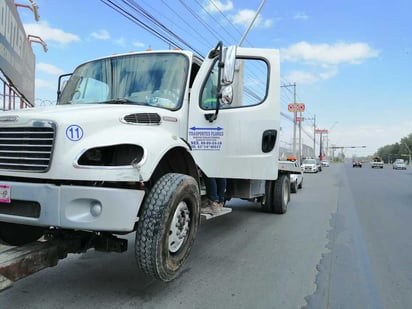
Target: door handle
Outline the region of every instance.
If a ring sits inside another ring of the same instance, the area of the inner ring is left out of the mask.
[[[277,134],[277,130],[276,130],[270,129],[272,130],[266,130],[263,132],[262,139],[262,152],[267,153],[273,150],[274,147],[276,143]]]

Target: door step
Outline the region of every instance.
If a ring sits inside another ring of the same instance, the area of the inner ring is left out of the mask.
[[[232,212],[232,208],[226,207],[222,207],[218,212],[214,214],[206,213],[201,212],[201,215],[205,217],[206,220],[212,219],[220,216],[228,214]]]

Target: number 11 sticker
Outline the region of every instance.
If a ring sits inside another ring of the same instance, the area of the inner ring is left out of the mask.
[[[84,134],[84,132],[82,128],[78,125],[70,125],[66,130],[66,136],[69,140],[74,141],[78,141],[82,139]]]
[[[10,195],[11,190],[11,186],[9,185],[0,184],[0,203],[11,203],[11,193]]]

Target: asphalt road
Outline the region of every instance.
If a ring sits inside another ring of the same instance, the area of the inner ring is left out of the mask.
[[[228,205],[234,209],[231,214],[207,221],[202,221],[194,247],[181,275],[174,282],[164,283],[155,281],[142,274],[135,265],[133,250],[133,234],[129,238],[129,251],[124,254],[91,252],[81,255],[71,255],[56,267],[47,269],[17,282],[12,288],[0,293],[0,308],[217,308],[412,308],[412,246],[409,240],[412,228],[409,222],[412,217],[412,193],[411,189],[412,169],[404,171],[395,171],[388,167],[381,170],[366,167],[354,169],[348,164],[336,164],[317,174],[305,174],[303,189],[293,195],[286,215],[274,215],[260,212],[258,205],[240,200],[231,200]]]

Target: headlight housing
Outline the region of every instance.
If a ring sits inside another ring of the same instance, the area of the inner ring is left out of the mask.
[[[119,145],[114,145],[98,147],[92,148],[87,150],[81,155],[77,161],[77,166],[91,166],[110,167],[129,166],[137,164],[143,160],[144,154],[144,150],[141,146],[130,144],[117,144]]]

